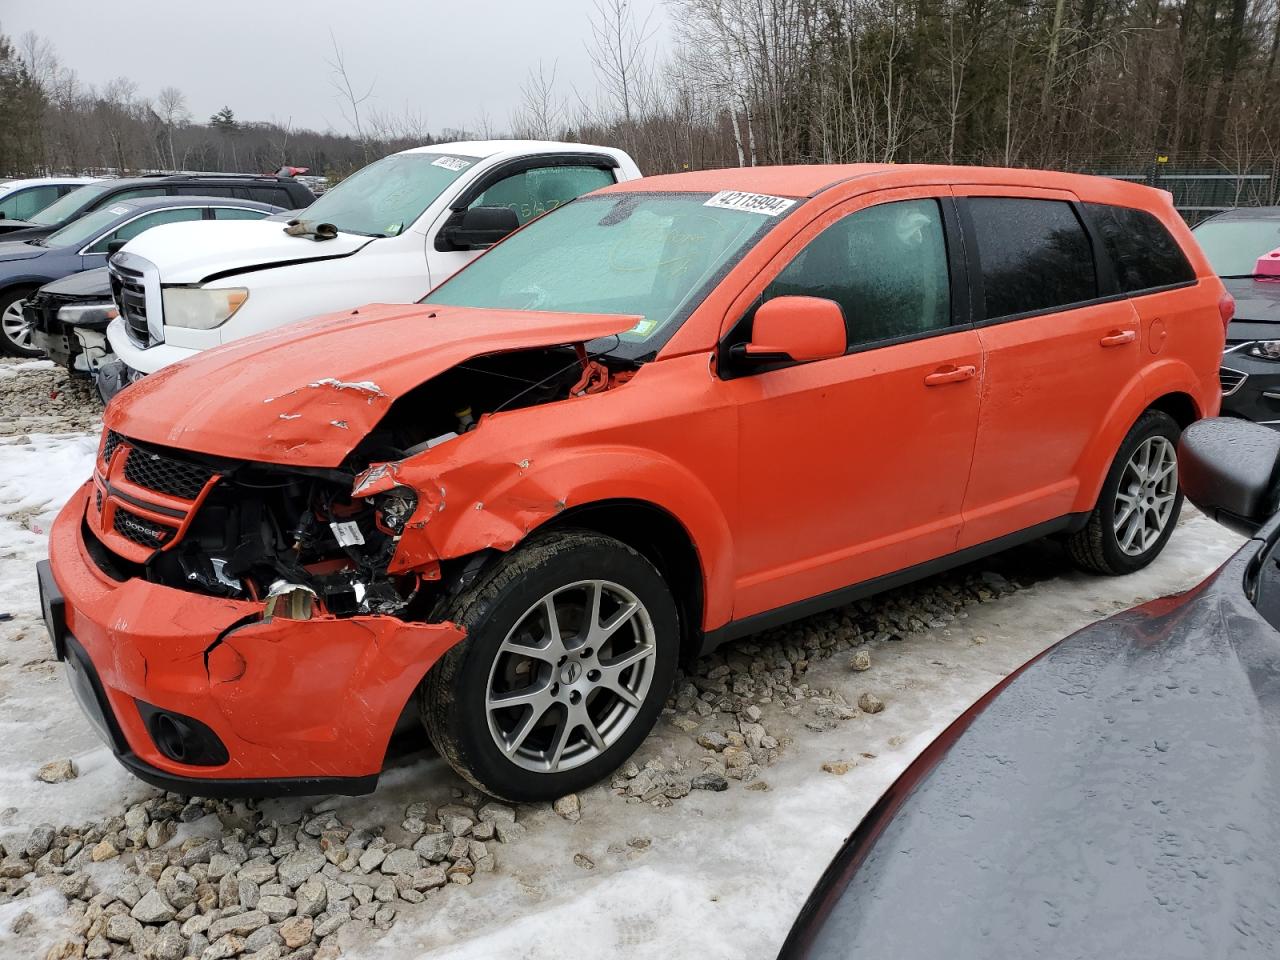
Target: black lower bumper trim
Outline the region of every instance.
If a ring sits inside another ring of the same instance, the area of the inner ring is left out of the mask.
[[[144,762],[130,752],[116,756],[122,765],[137,778],[160,789],[182,795],[209,798],[255,798],[328,795],[359,796],[371,793],[377,788],[379,774],[356,777],[336,777],[237,779],[184,777],[163,771]]]

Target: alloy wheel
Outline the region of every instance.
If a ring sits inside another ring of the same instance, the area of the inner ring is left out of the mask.
[[[31,326],[23,315],[23,308],[25,300],[19,299],[8,304],[0,318],[0,325],[7,340],[11,343],[23,349],[31,349]]]
[[[1177,466],[1175,446],[1165,436],[1152,436],[1139,445],[1131,456],[1122,473],[1115,500],[1113,527],[1117,542],[1122,551],[1131,556],[1141,556],[1157,542],[1169,523],[1177,495]]]
[[[523,769],[541,773],[556,773],[578,767],[598,757],[618,741],[635,720],[649,692],[655,670],[657,646],[653,622],[643,603],[629,589],[608,580],[586,580],[560,587],[544,596],[523,614],[501,644],[490,671],[486,695],[486,715],[491,736],[503,755]]]

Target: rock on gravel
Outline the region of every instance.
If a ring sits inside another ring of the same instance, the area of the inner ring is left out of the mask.
[[[858,704],[859,708],[864,712],[870,714],[875,714],[881,712],[885,709],[885,705],[882,699],[878,696],[869,692],[865,692],[859,697]]]
[[[728,781],[725,776],[714,773],[702,773],[692,778],[691,783],[692,789],[720,792],[728,789]]]
[[[40,767],[37,773],[37,779],[45,783],[54,784],[74,779],[79,775],[76,766],[69,758],[47,762]]]
[[[579,797],[575,794],[569,794],[556,800],[553,804],[553,810],[557,815],[570,822],[578,822],[581,817],[581,807]]]
[[[869,651],[865,649],[859,649],[855,653],[850,662],[851,669],[855,671],[862,672],[870,669],[871,665],[871,656]]]
[[[839,776],[844,776],[850,769],[854,765],[847,761],[826,761],[821,766],[822,771]]]

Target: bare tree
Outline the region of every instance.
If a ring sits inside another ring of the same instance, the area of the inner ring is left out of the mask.
[[[176,156],[174,144],[174,130],[189,121],[190,113],[187,107],[185,95],[176,87],[168,86],[161,89],[156,102],[157,113],[164,128],[168,152],[168,160],[170,168],[176,170],[181,168]]]
[[[338,97],[339,108],[347,122],[354,130],[363,147],[365,164],[370,161],[369,139],[365,132],[360,113],[362,105],[371,97],[376,82],[371,82],[363,94],[358,93],[347,69],[343,53],[331,29],[330,34],[333,51],[332,58],[327,61],[331,73],[330,82]]]

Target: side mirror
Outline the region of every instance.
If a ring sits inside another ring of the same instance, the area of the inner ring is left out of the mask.
[[[1214,418],[1195,422],[1183,432],[1178,449],[1179,482],[1186,497],[1211,518],[1236,532],[1251,536],[1275,513],[1280,504],[1280,431],[1248,421],[1232,418]]]
[[[117,239],[109,242],[107,246],[107,255],[110,256],[118,252],[127,244],[128,240]]]
[[[783,296],[765,302],[755,311],[750,342],[733,347],[731,353],[735,359],[750,365],[783,362],[809,362],[837,357],[844,354],[847,341],[846,325],[841,307],[832,300],[805,296]]]
[[[455,212],[442,229],[437,248],[448,250],[470,250],[483,249],[497,243],[519,227],[518,215],[511,207],[481,206]]]
[[[0,220],[7,219],[7,213],[3,211],[0,211]]]

